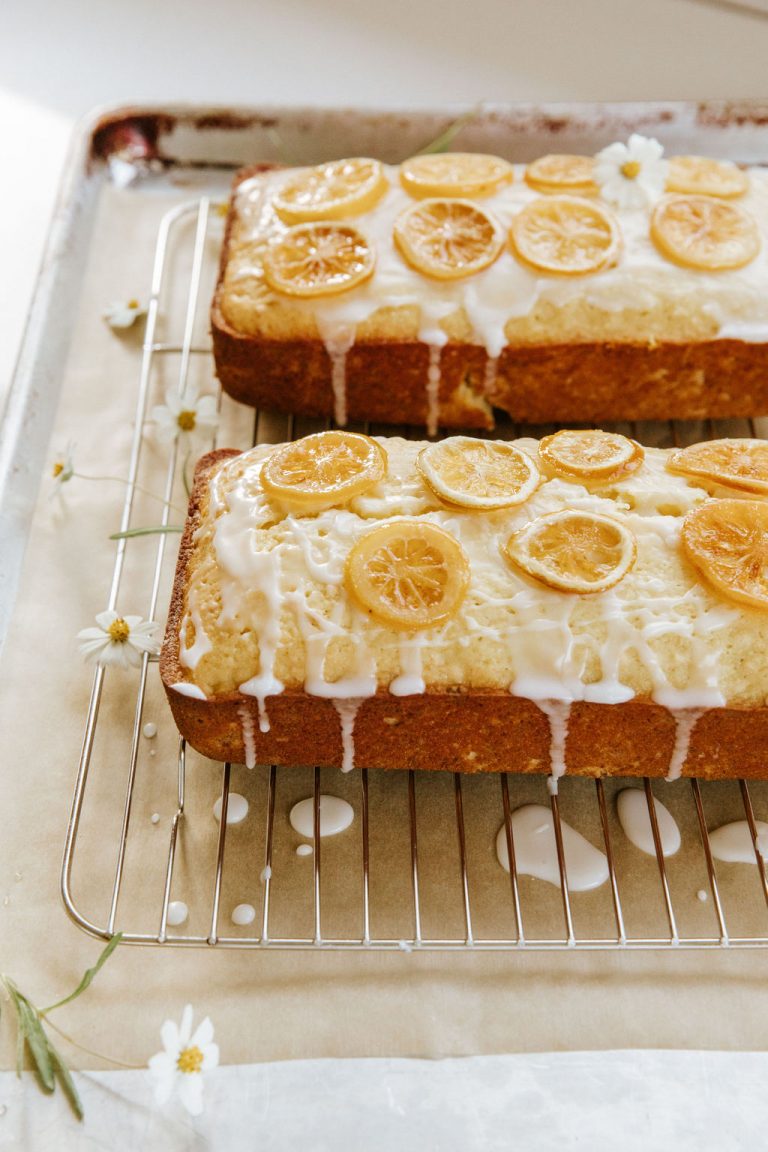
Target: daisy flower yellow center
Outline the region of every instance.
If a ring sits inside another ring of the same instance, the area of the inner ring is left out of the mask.
[[[184,1048],[180,1053],[177,1062],[177,1067],[180,1072],[185,1073],[197,1073],[201,1072],[204,1057],[202,1052],[199,1047],[195,1046]]]
[[[64,470],[64,463],[60,461],[56,461],[53,466],[52,471],[52,475],[55,479],[62,474]]]
[[[127,302],[127,307],[132,310],[140,307],[138,299],[132,299]]]
[[[637,178],[641,171],[641,163],[635,160],[631,160],[624,163],[620,169],[622,176],[629,180],[633,180]]]
[[[196,425],[196,413],[191,410],[182,410],[177,417],[177,424],[182,431],[193,431]]]
[[[111,640],[115,643],[124,643],[128,640],[130,633],[130,628],[124,619],[118,617],[109,627],[107,630]]]

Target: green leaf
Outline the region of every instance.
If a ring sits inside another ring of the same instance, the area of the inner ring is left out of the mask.
[[[24,998],[14,983],[9,977],[2,975],[1,980],[10,998],[16,1012],[17,1026],[16,1051],[16,1075],[20,1078],[23,1068],[23,1060],[25,1033],[22,1023],[22,1013],[21,1002]]]
[[[46,1091],[53,1092],[55,1088],[55,1081],[48,1039],[43,1029],[37,1012],[25,997],[19,995],[19,1022],[41,1082]]]
[[[50,1012],[70,1002],[82,994],[90,985],[95,977],[122,940],[122,933],[117,932],[110,940],[104,949],[93,967],[87,969],[77,987],[70,995],[39,1011],[41,1016],[45,1016]]]
[[[159,534],[181,533],[183,530],[183,526],[169,525],[161,526],[141,528],[135,528],[120,532],[110,534],[109,539],[114,540],[126,539],[148,535]]]
[[[51,1059],[55,1073],[68,1100],[77,1118],[82,1121],[84,1117],[84,1110],[81,1099],[75,1085],[71,1074],[63,1058],[50,1040],[48,1042]]]
[[[447,151],[460,131],[476,117],[482,109],[481,102],[449,124],[447,128],[433,140],[418,151],[417,155],[425,155],[443,152]]]

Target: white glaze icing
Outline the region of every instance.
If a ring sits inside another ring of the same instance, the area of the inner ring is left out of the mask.
[[[238,706],[238,714],[241,724],[245,757],[245,764],[248,769],[253,769],[256,764],[255,728],[252,714],[247,704],[242,704]]]
[[[234,907],[231,914],[231,919],[234,924],[240,926],[245,926],[251,924],[255,919],[256,915],[256,911],[254,907],[247,903],[243,903]]]
[[[167,915],[167,924],[174,927],[183,924],[188,919],[188,907],[184,901],[171,901],[168,906]]]
[[[144,736],[148,739],[154,738],[157,734],[157,725],[153,722],[148,722],[144,724],[142,731]]]
[[[549,699],[536,699],[536,704],[548,719],[550,730],[550,777],[548,783],[549,794],[557,794],[559,779],[566,773],[566,744],[571,707],[571,703]]]
[[[341,770],[345,773],[353,771],[355,760],[354,729],[356,717],[363,700],[359,697],[351,697],[344,699],[334,699],[333,704],[339,716],[342,747],[342,759]]]
[[[180,681],[171,686],[174,691],[181,695],[200,700],[206,700],[207,698],[204,692],[195,684],[190,682]]]
[[[469,277],[441,282],[419,273],[405,262],[391,239],[394,221],[413,201],[400,185],[397,168],[386,168],[390,188],[374,209],[347,221],[364,235],[375,251],[376,265],[373,277],[349,292],[291,304],[315,317],[326,346],[333,345],[339,331],[363,323],[380,309],[414,306],[419,309],[419,339],[434,346],[446,341],[441,320],[462,308],[467,317],[474,342],[484,347],[491,358],[498,357],[506,343],[505,326],[510,318],[525,317],[541,304],[561,308],[578,299],[607,315],[628,309],[649,312],[661,297],[676,302],[690,293],[707,302],[706,310],[724,337],[760,339],[768,338],[768,255],[765,242],[758,256],[742,269],[712,273],[680,267],[665,259],[654,246],[649,233],[650,208],[619,209],[604,205],[617,218],[623,243],[617,265],[593,275],[568,277],[541,274],[517,261],[508,245],[490,267]],[[286,230],[269,205],[270,196],[292,173],[277,172],[242,183],[238,193],[238,240],[245,245],[242,256],[230,263],[227,283],[236,293],[240,284],[263,283],[261,265],[249,259],[248,252],[259,252],[266,235],[277,236]],[[524,167],[517,165],[514,180],[481,203],[506,233],[521,208],[542,197],[523,180]],[[768,175],[761,169],[750,169],[750,190],[737,204],[754,217],[764,237],[768,229]]]
[[[228,797],[226,825],[241,823],[245,818],[249,809],[249,804],[246,798],[237,792],[230,792]],[[223,804],[221,797],[218,797],[213,805],[213,815],[216,821],[220,823]]]
[[[528,875],[561,886],[553,816],[549,807],[533,804],[516,809],[511,816],[516,869],[519,875]],[[609,877],[607,857],[567,823],[560,819],[569,891],[587,891],[601,886]],[[499,863],[506,871],[510,871],[506,829],[503,824],[496,838],[496,850]]]
[[[321,793],[319,806],[320,828],[320,836],[325,837],[335,835],[347,829],[354,820],[354,810],[348,802],[338,797]],[[314,838],[314,799],[310,797],[299,802],[292,807],[289,816],[290,823],[296,832],[310,840]]]
[[[748,822],[744,820],[724,825],[710,832],[709,839],[712,855],[717,859],[724,862],[755,863],[755,852]],[[768,860],[768,823],[755,820],[758,848],[762,857]]]
[[[651,856],[656,856],[652,826],[644,790],[633,788],[621,790],[617,797],[617,813],[620,825],[630,842],[641,851]],[[668,857],[677,853],[681,843],[680,831],[674,818],[661,801],[654,799],[655,811],[663,857]]]
[[[675,734],[675,741],[666,778],[668,782],[672,782],[680,778],[689,751],[692,735],[697,722],[704,713],[703,709],[682,708],[674,713],[676,727]]]
[[[432,343],[429,347],[429,358],[426,389],[427,413],[426,427],[428,436],[435,436],[438,430],[439,410],[439,394],[441,375],[441,359],[442,347]]]
[[[296,851],[296,855],[300,857],[307,857],[313,855],[313,848],[311,844],[304,843],[297,845]]]

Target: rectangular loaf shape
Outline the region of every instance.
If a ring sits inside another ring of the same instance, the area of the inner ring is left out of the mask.
[[[277,503],[262,490],[260,470],[275,446],[260,446],[244,454],[220,449],[199,461],[181,548],[161,661],[161,675],[178,728],[195,749],[217,761],[451,770],[702,777],[768,776],[768,612],[727,600],[704,580],[682,554],[679,541],[682,518],[709,499],[713,487],[666,471],[667,452],[648,448],[639,471],[598,487],[549,476],[522,505],[485,513],[446,506],[422,480],[417,461],[424,444],[392,438],[379,441],[388,459],[388,475],[370,490],[342,504],[309,514]],[[441,527],[460,543],[469,564],[469,588],[459,612],[439,627],[409,632],[394,630],[362,611],[344,584],[345,559],[365,531],[402,518]],[[637,542],[635,566],[611,590],[586,595],[555,591],[513,568],[501,552],[506,538],[530,520],[566,508],[589,510],[622,520]],[[523,439],[515,444],[536,460],[537,442]]]
[[[745,267],[714,271],[679,266],[661,254],[649,237],[651,207],[623,209],[593,199],[615,220],[621,240],[615,265],[592,274],[567,276],[536,271],[516,257],[508,242],[491,266],[459,280],[440,281],[410,267],[392,240],[394,222],[415,201],[400,185],[397,166],[385,166],[387,193],[369,210],[344,220],[369,241],[376,262],[372,277],[362,285],[334,295],[300,299],[271,288],[264,276],[264,255],[288,230],[273,208],[274,195],[301,170],[258,167],[239,173],[233,189],[211,319],[217,374],[225,390],[237,400],[266,409],[346,420],[425,425],[432,432],[439,427],[493,427],[495,407],[526,423],[636,420],[747,417],[768,414],[768,173],[758,167],[748,171],[748,191],[733,203],[755,224],[761,249]],[[507,234],[517,213],[543,196],[525,182],[525,165],[515,165],[512,182],[476,203]]]

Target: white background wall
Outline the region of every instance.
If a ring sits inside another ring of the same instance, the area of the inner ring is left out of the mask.
[[[418,106],[493,101],[768,97],[768,14],[707,0],[378,0],[151,0],[0,0],[0,397],[12,372],[67,143],[76,120],[97,104],[181,100],[240,104],[298,103]]]

